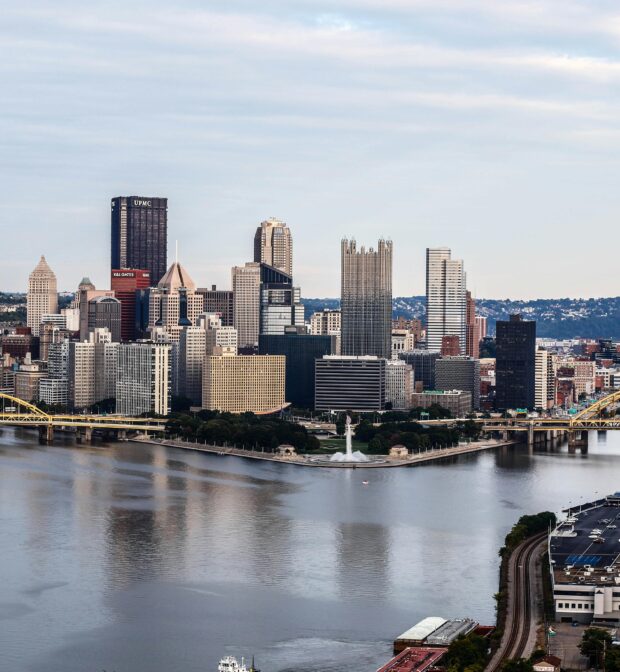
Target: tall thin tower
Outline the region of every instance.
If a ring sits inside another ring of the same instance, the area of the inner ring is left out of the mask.
[[[274,218],[262,222],[256,231],[254,241],[254,262],[263,263],[283,271],[292,277],[293,243],[290,229],[286,223]]]
[[[27,326],[30,326],[33,336],[39,336],[41,321],[44,314],[53,314],[58,312],[58,301],[57,280],[54,273],[48,264],[44,256],[41,256],[40,260],[29,276],[29,280],[27,298]]]
[[[392,241],[379,239],[377,250],[361,248],[357,252],[355,239],[343,239],[341,245],[341,351],[343,355],[373,355],[387,359],[391,358],[392,276]]]
[[[465,354],[467,346],[467,312],[466,279],[463,261],[451,259],[451,250],[446,247],[427,248],[426,255],[426,309],[427,331],[427,349],[441,351],[442,337],[455,335],[459,337],[460,352]]]

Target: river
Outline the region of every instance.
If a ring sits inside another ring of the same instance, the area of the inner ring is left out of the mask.
[[[219,658],[226,654],[255,656],[263,672],[374,671],[389,658],[394,637],[425,616],[472,617],[485,624],[494,622],[493,594],[497,591],[498,550],[507,531],[521,514],[560,509],[620,489],[620,434],[590,435],[589,454],[569,454],[567,448],[535,453],[525,447],[507,447],[414,468],[361,470],[313,469],[129,443],[76,446],[68,440],[42,447],[30,430],[0,429],[0,520],[2,580],[0,584],[0,671],[50,672],[215,672]]]

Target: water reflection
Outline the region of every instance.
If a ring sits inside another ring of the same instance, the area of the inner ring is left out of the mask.
[[[162,672],[182,666],[188,672],[214,669],[222,653],[257,654],[264,670],[342,670],[375,669],[388,656],[392,637],[425,615],[470,616],[489,623],[494,617],[493,593],[497,590],[497,550],[510,526],[522,513],[563,507],[619,488],[620,435],[591,433],[588,454],[570,454],[565,445],[509,447],[412,469],[389,469],[370,472],[308,469],[124,443],[81,448],[62,441],[50,447],[40,446],[28,431],[0,430],[0,540],[3,552],[3,583],[0,589],[0,640],[6,665],[16,669],[82,671],[85,659],[96,669],[145,669]]]

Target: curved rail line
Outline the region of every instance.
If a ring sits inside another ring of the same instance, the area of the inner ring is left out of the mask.
[[[523,657],[527,646],[530,633],[530,627],[533,616],[532,593],[533,578],[530,571],[533,557],[546,537],[546,533],[540,533],[523,542],[516,550],[510,562],[512,566],[512,584],[510,588],[512,595],[510,614],[507,614],[506,622],[510,621],[510,630],[504,633],[500,647],[487,667],[487,672],[498,672],[505,661]]]

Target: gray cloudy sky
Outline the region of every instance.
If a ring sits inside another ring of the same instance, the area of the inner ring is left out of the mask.
[[[448,244],[465,262],[471,289],[480,297],[614,296],[620,209],[620,4],[615,0],[229,0],[225,2],[106,0],[101,2],[0,0],[0,189],[2,193],[0,289],[22,290],[40,254],[45,253],[63,289],[73,289],[84,274],[102,288],[109,284],[109,199],[116,194],[169,197],[169,258],[178,238],[181,259],[198,285],[229,285],[229,266],[251,259],[254,227],[272,214],[288,222],[295,237],[295,278],[306,296],[339,295],[339,240],[347,234],[370,246],[381,235],[393,238],[395,249],[394,290],[399,296],[424,292],[424,247]]]

